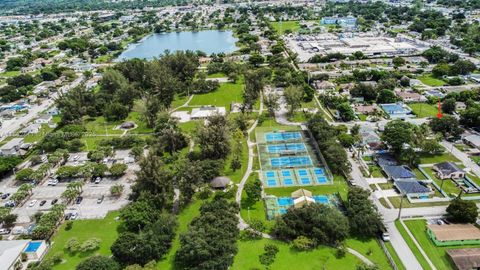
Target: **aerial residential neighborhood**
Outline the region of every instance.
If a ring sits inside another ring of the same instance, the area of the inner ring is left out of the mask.
[[[480,17],[479,0],[339,0],[201,1],[9,0],[0,2],[0,270],[130,270],[151,269],[242,270],[258,269],[393,270],[480,270]]]

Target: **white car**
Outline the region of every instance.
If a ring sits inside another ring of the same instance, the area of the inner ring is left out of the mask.
[[[56,186],[58,184],[58,180],[54,179],[49,179],[47,185],[50,186]]]
[[[76,220],[78,216],[78,213],[74,213],[70,216],[70,220]]]
[[[37,200],[32,200],[29,204],[28,206],[31,207],[35,206],[37,202]]]

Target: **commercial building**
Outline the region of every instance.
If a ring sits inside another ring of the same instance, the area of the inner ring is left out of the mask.
[[[480,244],[480,229],[471,224],[446,224],[442,225],[434,224],[429,224],[427,227],[427,233],[434,243],[438,246],[444,246],[467,245],[476,245]]]
[[[47,244],[43,241],[19,240],[12,240],[10,241],[0,241],[0,270],[7,270],[22,269],[22,253],[26,253],[28,262],[37,261],[41,259],[45,254],[47,250]]]
[[[348,16],[344,17],[323,17],[321,20],[321,24],[328,25],[338,25],[346,27],[355,27],[357,24],[357,18],[356,18],[352,16]]]
[[[0,156],[10,156],[19,155],[20,148],[24,141],[24,139],[22,138],[13,138],[5,144],[0,147]]]
[[[380,106],[388,115],[390,119],[404,119],[413,117],[411,109],[409,108],[401,102],[396,102],[398,103],[394,103],[380,104]]]

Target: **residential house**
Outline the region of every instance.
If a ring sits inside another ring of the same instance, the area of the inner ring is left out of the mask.
[[[60,113],[57,107],[50,107],[52,108],[48,109],[46,113],[49,115],[54,116],[59,115]]]
[[[463,137],[463,141],[464,143],[473,147],[480,149],[480,136],[475,134],[474,134]]]
[[[11,109],[5,109],[7,110],[0,111],[0,118],[5,119],[10,119],[14,118],[15,114],[15,110]]]
[[[9,156],[20,155],[20,153],[21,147],[24,141],[24,139],[22,138],[13,138],[5,144],[1,146],[0,147],[0,155],[3,156]]]
[[[396,91],[395,94],[405,102],[407,103],[412,102],[422,102],[427,101],[427,98],[420,94],[412,91]]]
[[[388,114],[391,119],[403,119],[413,117],[411,109],[409,108],[401,102],[396,103],[380,104],[380,107]]]
[[[442,162],[434,165],[432,168],[436,173],[436,176],[440,179],[455,179],[464,178],[465,176],[465,171],[459,168],[455,163],[451,162]]]
[[[39,124],[33,123],[23,129],[18,133],[21,135],[36,134],[40,131],[41,127],[41,124]]]
[[[438,90],[432,89],[430,90],[428,90],[423,93],[427,98],[429,97],[433,97],[442,98],[446,95],[444,94]]]
[[[30,241],[28,240],[12,240],[8,241],[4,240],[0,242],[0,270],[13,270],[17,269],[17,265],[19,264],[21,265],[22,258],[22,254],[25,249]]]
[[[42,114],[44,115],[40,115],[37,119],[36,118],[34,122],[38,124],[47,124],[52,121],[52,115],[46,114]]]
[[[357,114],[363,114],[368,115],[373,113],[377,111],[378,111],[378,106],[375,104],[371,104],[373,105],[358,105],[354,107],[354,109]]]

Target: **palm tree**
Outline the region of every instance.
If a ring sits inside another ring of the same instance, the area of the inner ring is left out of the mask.
[[[72,189],[68,189],[64,191],[61,196],[63,198],[66,200],[67,204],[69,203],[79,195],[79,192],[76,190]]]
[[[79,192],[80,194],[83,190],[82,189],[84,182],[82,181],[73,181],[67,184],[67,189],[71,189]]]
[[[19,188],[18,191],[22,191],[28,193],[26,194],[31,195],[32,189],[33,191],[33,186],[31,184],[27,183],[24,183],[26,184],[22,184]]]

